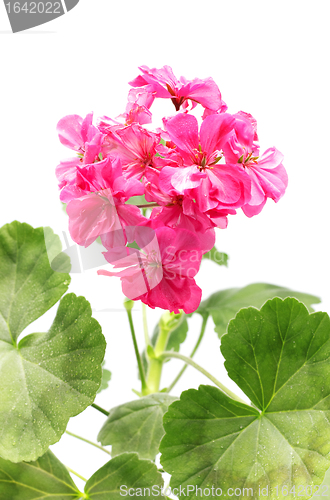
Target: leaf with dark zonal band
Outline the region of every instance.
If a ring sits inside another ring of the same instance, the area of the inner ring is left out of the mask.
[[[159,444],[164,433],[163,424],[163,416],[169,405],[178,398],[163,393],[159,393],[143,397],[137,400],[121,405],[110,410],[110,414],[107,420],[103,426],[98,436],[98,440],[104,445],[112,445],[112,456],[127,452],[138,452],[140,458],[148,458],[153,460],[159,451]]]
[[[304,303],[310,312],[313,312],[312,304],[316,304],[321,301],[318,297],[308,294],[291,290],[280,286],[264,283],[255,283],[242,288],[233,288],[219,291],[213,294],[208,298],[202,302],[196,312],[202,315],[211,315],[215,324],[215,330],[220,338],[226,331],[229,321],[235,317],[239,310],[245,307],[253,306],[259,308],[268,300],[276,297],[283,298],[292,297],[296,298]]]
[[[43,456],[36,461],[27,463],[23,462],[16,464],[0,458],[0,500],[37,500],[41,499],[48,500],[71,500],[81,498],[81,494],[75,485],[67,469],[55,456],[51,451],[47,451]]]
[[[267,302],[260,311],[254,308],[242,309],[229,324],[228,334],[223,337],[221,350],[226,360],[225,364],[229,375],[249,397],[256,408],[239,403],[229,398],[216,387],[202,386],[197,390],[189,390],[183,393],[180,400],[173,403],[164,417],[165,435],[160,446],[162,464],[165,470],[172,475],[171,486],[195,485],[201,489],[219,487],[224,491],[232,487],[241,489],[233,497],[245,498],[249,493],[242,489],[253,488],[253,498],[263,498],[258,488],[268,488],[267,499],[292,499],[299,494],[302,499],[311,498],[315,486],[321,484],[330,465],[330,320],[328,315],[320,312],[309,314],[304,305],[293,298],[283,300],[276,298]],[[198,498],[194,493],[189,498]]]
[[[152,492],[160,492],[163,486],[163,480],[161,475],[157,470],[156,465],[148,460],[144,460],[139,459],[137,454],[133,453],[124,453],[114,458],[107,463],[92,476],[86,483],[85,490],[88,499],[93,500],[121,500],[125,495],[129,498],[153,498]]]

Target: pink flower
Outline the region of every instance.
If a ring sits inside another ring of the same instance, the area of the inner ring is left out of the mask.
[[[102,146],[104,135],[92,124],[93,114],[89,113],[84,120],[78,115],[69,115],[63,118],[58,122],[57,129],[60,141],[65,146],[75,151],[79,156],[70,158],[61,162],[56,169],[56,175],[59,182],[59,187],[62,191],[60,197],[61,201],[66,202],[79,195],[79,191],[74,184],[77,170],[77,166],[82,166],[93,163],[102,159]]]
[[[162,206],[153,208],[151,215],[151,219],[159,221],[164,225],[175,228],[184,228],[197,233],[205,233],[207,230],[216,226],[208,216],[201,212],[197,205],[188,193],[183,195],[174,188],[169,181],[169,177],[163,174],[163,170],[159,170],[149,167],[146,171],[144,182],[145,188],[145,196],[147,201],[152,202],[156,202]]]
[[[236,214],[236,210],[228,208],[224,210],[216,209],[205,212],[205,216],[206,214],[215,226],[221,229],[226,229],[228,225],[228,220],[227,216]]]
[[[98,126],[101,131],[105,133],[111,129],[121,128],[124,125],[130,125],[134,123],[137,123],[141,125],[151,123],[152,119],[152,114],[149,109],[149,108],[153,101],[153,97],[143,89],[131,89],[128,96],[128,101],[125,112],[114,119],[105,116],[100,119],[98,123]],[[121,127],[114,127],[114,125],[118,125]]]
[[[82,160],[78,158],[67,158],[69,159],[62,160],[56,168],[55,172],[59,183],[58,185],[59,189],[61,189],[74,181],[76,177],[77,167]],[[62,198],[61,196],[61,200],[64,201]]]
[[[257,123],[253,116],[247,113],[241,111],[236,114],[231,116],[235,119],[234,126],[234,132],[229,139],[224,145],[223,149],[227,163],[236,163],[241,156],[246,157],[251,153],[254,156],[259,156],[259,148],[257,130]]]
[[[284,157],[275,147],[267,149],[257,160],[246,160],[243,164],[246,171],[251,179],[251,198],[250,202],[241,208],[247,216],[251,217],[260,213],[268,198],[272,198],[277,203],[284,194],[288,184],[288,177],[285,169],[282,163]]]
[[[134,124],[124,127],[117,128],[113,131],[109,130],[105,143],[111,150],[111,155],[118,157],[121,161],[125,177],[130,178],[141,179],[144,174],[146,168],[150,165],[152,165],[157,153],[157,147],[160,142],[160,134],[156,134],[148,131],[139,125],[134,123]]]
[[[61,191],[60,199],[67,203],[70,233],[75,242],[86,247],[99,237],[107,251],[103,253],[114,269],[99,271],[103,275],[120,277],[124,294],[134,300],[141,300],[152,308],[159,307],[178,313],[182,308],[187,314],[195,311],[201,301],[201,291],[194,280],[203,255],[214,247],[215,239],[215,227],[227,228],[227,216],[240,208],[249,218],[259,213],[269,197],[277,202],[284,194],[289,180],[283,165],[283,156],[276,148],[270,148],[260,156],[256,121],[252,115],[241,111],[233,115],[226,113],[227,107],[213,78],[187,80],[183,77],[177,78],[170,67],[152,68],[140,66],[141,74],[131,81],[125,112],[115,119],[103,117],[94,125],[92,113],[85,117],[70,114],[59,121],[57,128],[61,143],[75,152],[76,156],[63,161],[55,168]],[[152,122],[150,108],[156,98],[171,99],[177,112],[175,116],[163,119],[164,127],[153,132],[142,126]],[[144,217],[138,207],[130,204],[129,198],[144,195],[151,213],[149,218]],[[199,104],[204,108],[201,127],[193,115],[187,112]]]
[[[282,164],[283,156],[276,148],[270,148],[260,157],[256,121],[250,114],[240,112],[234,115],[235,121],[234,130],[235,132],[224,146],[224,152],[226,160],[229,164],[241,165],[249,176],[251,180],[251,200],[241,208],[247,216],[251,217],[260,213],[268,198],[272,198],[276,203],[282,197],[288,184],[288,179],[286,171]]]
[[[86,155],[86,145],[89,149],[90,144],[94,144],[100,140],[98,136],[102,136],[96,127],[92,125],[93,114],[89,113],[84,120],[78,115],[69,115],[63,118],[58,122],[57,129],[60,141],[63,145],[83,155]],[[87,159],[86,163],[92,163],[93,156]],[[97,136],[97,139],[94,137]]]
[[[130,197],[143,194],[143,185],[134,179],[126,180],[122,175],[120,159],[112,160],[107,158],[97,164],[88,166],[82,169],[78,167],[77,184],[83,195],[69,202],[66,209],[69,219],[69,229],[72,239],[80,245],[87,247],[100,235],[103,244],[107,249],[116,246],[124,246],[127,242],[125,227],[138,225],[144,220],[139,209],[132,205],[124,204]]]
[[[137,123],[141,125],[151,123],[152,121],[152,115],[149,109],[152,103],[153,99],[148,92],[143,89],[131,89],[128,96],[128,102],[126,106],[125,121],[127,125],[134,123]]]
[[[135,240],[141,250],[126,248],[127,256],[123,256],[122,249],[115,249],[104,254],[107,260],[117,268],[127,268],[120,271],[111,272],[104,270],[97,272],[101,275],[121,277],[123,293],[132,300],[140,300],[152,308],[158,307],[178,313],[181,308],[187,313],[193,312],[199,305],[201,298],[201,290],[196,284],[194,278],[199,269],[202,256],[199,239],[191,232],[184,229],[174,229],[167,227],[158,227],[154,229],[142,226],[135,229]]]
[[[197,120],[193,115],[179,114],[165,122],[167,131],[172,141],[176,144],[185,164],[184,168],[176,168],[165,167],[162,174],[168,177],[173,187],[182,194],[191,189],[191,195],[197,202],[199,209],[203,212],[219,210],[230,210],[241,207],[250,200],[250,193],[251,181],[241,165],[227,165],[218,163],[222,156],[222,149],[233,131],[234,120],[231,115],[225,113],[207,116],[201,126],[199,135]]]
[[[181,106],[185,109],[189,106],[188,100],[192,101],[192,109],[199,103],[205,108],[215,111],[217,111],[221,108],[224,110],[225,105],[222,100],[220,90],[212,78],[187,80],[184,77],[176,78],[170,66],[166,65],[159,69],[153,68],[151,69],[146,66],[139,67],[143,75],[140,75],[129,83],[132,87],[142,87],[154,97],[163,98],[170,98],[175,106],[176,110],[179,110]]]

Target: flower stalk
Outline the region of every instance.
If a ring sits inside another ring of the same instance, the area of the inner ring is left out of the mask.
[[[209,316],[204,314],[200,334],[194,347],[190,355],[190,359],[192,359],[196,352],[204,336],[205,331],[207,322]],[[177,376],[167,389],[167,392],[170,392],[174,387],[177,383],[184,373],[188,366],[188,364],[185,364],[178,374]]]
[[[144,394],[149,394],[159,392],[160,383],[163,365],[164,361],[160,357],[165,349],[168,341],[169,334],[171,330],[163,326],[163,327],[160,326],[159,330],[159,334],[154,348],[151,357],[151,350],[149,350],[149,365],[147,381],[147,392]]]
[[[143,395],[147,389],[147,385],[143,366],[142,361],[138,347],[132,316],[131,312],[134,305],[134,302],[130,300],[124,300],[124,306],[126,310],[130,327],[131,334],[138,366],[140,376],[142,391]]]
[[[175,314],[166,311],[162,316],[159,322],[159,331],[155,346],[146,350],[149,356],[149,365],[147,381],[147,390],[146,394],[149,394],[159,392],[160,388],[160,382],[164,360],[162,356],[167,346],[170,334],[177,325],[181,318],[182,314],[183,313]]]
[[[111,455],[111,453],[103,447],[83,437],[66,430],[65,433],[73,437],[89,444],[101,450],[109,455]]]
[[[231,391],[213,376],[206,370],[191,359],[181,354],[175,352],[169,351],[164,351],[161,357],[164,361],[167,358],[175,358],[180,359],[186,363],[192,366],[208,378],[224,393],[229,397],[241,403],[246,405],[247,403],[234,393]]]

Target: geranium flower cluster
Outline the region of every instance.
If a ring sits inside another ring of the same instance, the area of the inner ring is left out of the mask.
[[[178,313],[181,308],[188,314],[197,308],[201,299],[201,291],[194,278],[199,269],[202,256],[215,245],[215,227],[226,228],[228,215],[234,215],[239,208],[249,217],[259,214],[269,197],[278,202],[287,187],[287,174],[282,164],[283,156],[274,146],[260,155],[256,121],[249,113],[241,112],[229,114],[218,87],[212,78],[187,80],[183,77],[177,79],[168,65],[158,69],[140,66],[141,74],[132,80],[125,112],[115,119],[103,117],[94,124],[92,113],[84,119],[77,115],[69,115],[60,120],[57,128],[61,143],[74,151],[76,156],[61,162],[55,170],[61,190],[60,199],[66,203],[71,237],[78,244],[87,247],[99,237],[106,249],[105,258],[114,267],[113,271],[99,271],[99,274],[121,277],[124,294],[134,300],[140,300],[151,307],[159,307]],[[163,129],[150,130],[152,103],[158,98],[172,100],[176,114],[163,119]],[[198,104],[202,107],[201,125],[191,112]]]

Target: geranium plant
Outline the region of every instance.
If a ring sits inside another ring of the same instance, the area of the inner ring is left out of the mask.
[[[107,388],[111,374],[103,368],[106,341],[86,299],[67,292],[70,281],[70,259],[61,248],[60,239],[48,228],[35,229],[25,223],[13,222],[0,229],[0,500],[76,499],[107,500],[129,497],[173,496],[194,498],[212,496],[289,498],[327,495],[327,486],[321,484],[330,465],[330,323],[328,315],[311,309],[319,298],[274,285],[259,282],[240,289],[220,290],[201,302],[202,291],[194,280],[204,258],[226,266],[228,256],[215,248],[216,229],[226,229],[229,219],[241,209],[248,218],[259,215],[269,197],[277,203],[285,192],[288,180],[281,153],[274,146],[260,153],[256,118],[245,112],[230,113],[213,78],[177,79],[168,65],[156,70],[141,65],[140,74],[132,81],[125,112],[117,118],[69,115],[59,121],[57,129],[61,143],[75,153],[56,168],[61,200],[66,205],[71,239],[83,248],[96,244],[104,257],[104,269],[98,270],[99,280],[120,277],[141,386],[134,400],[107,410],[94,403],[97,392]],[[86,481],[84,492],[79,491],[69,473],[80,475],[62,464],[48,448],[62,437],[70,418],[91,406],[105,415],[105,423],[99,431],[97,447],[112,458]],[[229,376],[245,394],[250,404],[225,387],[223,383],[192,359],[202,340],[209,317],[214,323]],[[142,301],[144,316],[148,307],[164,309],[151,337],[145,328],[145,346],[138,346],[131,312],[135,301]],[[172,396],[172,390],[189,364],[209,378],[210,384]],[[59,301],[56,317],[48,332],[24,335],[24,329]],[[174,114],[163,118],[163,128],[152,129],[151,107],[155,99],[169,99]],[[201,332],[190,357],[180,351],[196,313],[202,316]],[[161,386],[164,363],[174,358],[184,361],[182,369],[168,387]],[[172,475],[168,488],[164,490],[164,472]]]

